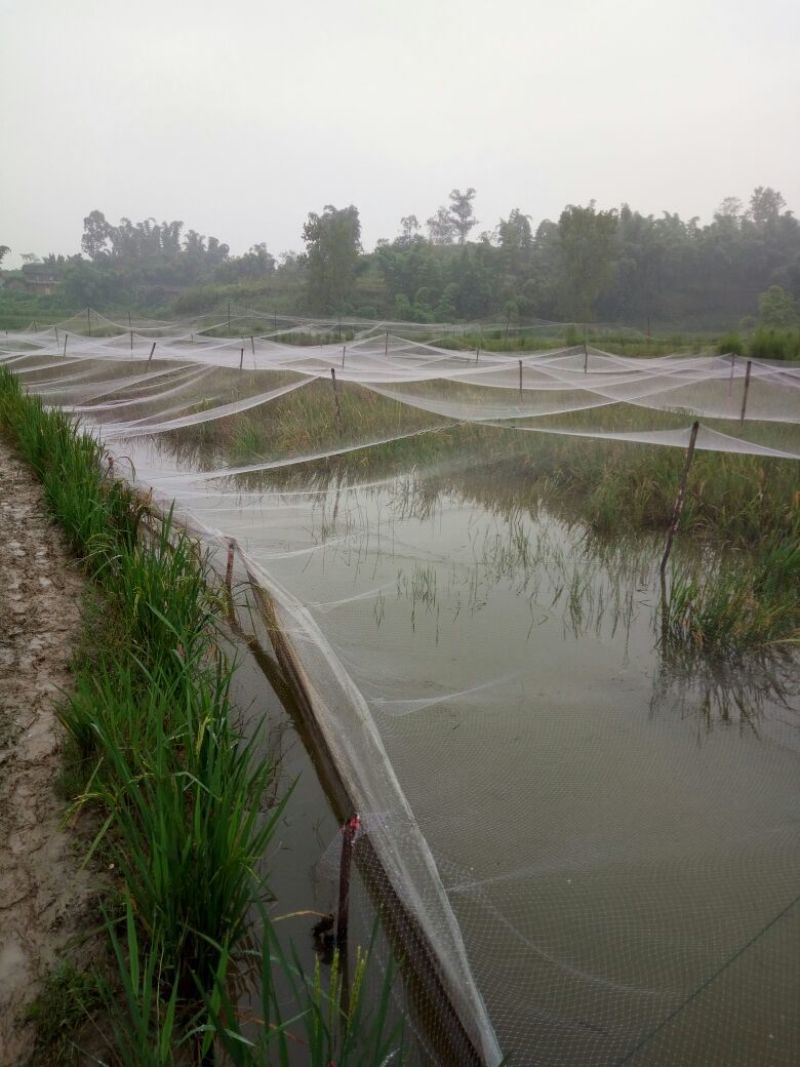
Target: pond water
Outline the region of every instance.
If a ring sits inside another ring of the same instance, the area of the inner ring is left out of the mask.
[[[500,1047],[511,1064],[795,1064],[800,986],[800,779],[796,673],[787,658],[735,664],[671,663],[659,646],[657,561],[661,545],[645,541],[604,547],[542,509],[515,507],[513,491],[471,493],[464,479],[415,470],[365,484],[304,471],[305,486],[227,479],[221,492],[177,480],[168,449],[141,439],[126,445],[141,481],[168,490],[203,523],[233,536],[276,581],[307,606],[334,654],[364,696],[393,770],[430,847]],[[387,812],[362,811],[365,829],[386,832]]]

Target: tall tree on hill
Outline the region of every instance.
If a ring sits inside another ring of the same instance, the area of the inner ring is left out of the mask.
[[[476,194],[476,190],[470,186],[464,193],[458,189],[454,188],[449,195],[450,203],[450,216],[452,224],[458,235],[459,243],[463,245],[471,229],[479,222],[473,215],[472,201]]]
[[[344,311],[351,301],[356,269],[361,249],[360,237],[361,231],[358,209],[352,205],[338,210],[332,205],[325,205],[322,215],[311,212],[303,228],[303,240],[306,246],[308,261],[308,298],[311,309],[322,312]]]
[[[111,238],[112,228],[101,211],[95,210],[83,219],[84,230],[81,242],[82,251],[93,260],[97,260],[108,251],[108,247]]]
[[[533,234],[530,221],[530,216],[521,212],[519,208],[513,208],[510,213],[508,219],[500,219],[496,231],[497,240],[502,251],[502,263],[507,273],[516,275],[525,272],[529,266],[530,257],[533,246]]]
[[[757,229],[762,230],[779,219],[787,205],[782,194],[770,187],[758,186],[752,193],[747,214]]]
[[[436,245],[447,245],[452,244],[456,233],[456,228],[450,213],[446,207],[440,206],[435,214],[426,220],[430,243]]]
[[[613,256],[617,224],[617,211],[596,211],[594,202],[585,207],[570,205],[561,213],[558,226],[563,256],[564,272],[562,294],[564,313],[578,323],[592,320],[598,298],[613,278],[614,263]]]

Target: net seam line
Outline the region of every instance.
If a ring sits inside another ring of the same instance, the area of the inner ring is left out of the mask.
[[[616,1061],[616,1067],[621,1067],[626,1064],[640,1051],[653,1040],[656,1036],[703,992],[727,969],[800,902],[800,893],[789,904],[776,915],[746,943],[742,946],[713,973],[707,978],[676,1008],[635,1046],[620,1059]]]

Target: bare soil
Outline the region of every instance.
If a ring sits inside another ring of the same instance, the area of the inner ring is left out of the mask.
[[[27,467],[0,437],[0,1067],[19,1067],[32,1062],[33,1026],[24,1019],[24,1010],[36,996],[42,978],[64,954],[88,914],[96,875],[80,867],[79,840],[64,826],[65,804],[55,792],[64,734],[54,711],[62,692],[70,687],[69,661],[78,641],[83,581],[61,535],[47,515],[40,486]]]

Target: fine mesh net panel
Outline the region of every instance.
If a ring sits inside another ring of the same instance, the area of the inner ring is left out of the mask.
[[[711,356],[627,358],[584,346],[513,355],[455,351],[450,327],[361,326],[248,315],[244,337],[231,336],[226,320],[116,323],[93,313],[88,337],[85,317],[0,338],[0,359],[42,402],[72,411],[109,449],[115,472],[171,501],[224,575],[230,558],[241,619],[289,676],[346,799],[361,814],[351,925],[365,943],[374,911],[382,917],[390,953],[402,961],[410,1016],[423,1062],[579,1065],[795,1065],[800,1025],[800,800],[797,667],[790,645],[748,662],[672,661],[660,650],[658,561],[664,544],[652,539],[600,544],[568,512],[542,506],[536,482],[600,453],[610,465],[635,451],[648,462],[687,450],[693,420],[700,420],[697,449],[723,455],[724,476],[778,478],[789,498],[800,486],[800,365]],[[312,890],[322,911],[333,906],[339,840],[321,858]]]

